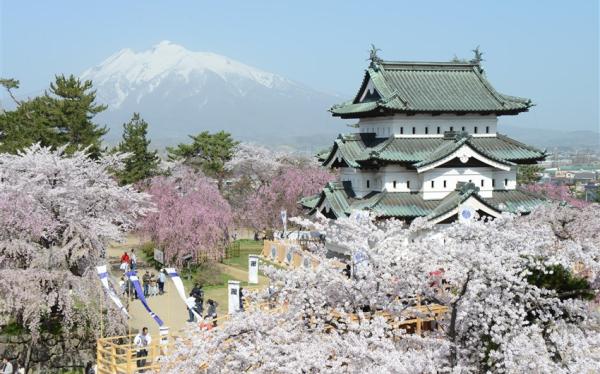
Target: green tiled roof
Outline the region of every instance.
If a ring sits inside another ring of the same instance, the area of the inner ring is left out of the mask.
[[[546,153],[542,151],[499,134],[495,137],[434,137],[428,138],[406,137],[391,137],[387,139],[375,139],[373,134],[356,134],[338,138],[331,149],[329,156],[325,157],[324,166],[336,166],[335,161],[339,156],[347,166],[357,168],[375,161],[406,164],[416,168],[437,161],[450,154],[467,142],[471,148],[488,158],[508,165],[514,163],[531,163],[546,158]]]
[[[329,166],[336,165],[341,161],[344,164],[350,167],[357,168],[361,166],[355,161],[361,157],[367,148],[375,145],[384,140],[382,139],[376,139],[374,135],[375,134],[357,133],[356,134],[340,135],[335,141],[327,156],[323,157],[323,165]]]
[[[398,113],[482,113],[513,114],[527,110],[532,104],[530,100],[501,94],[495,90],[485,77],[479,64],[444,62],[440,63],[422,62],[404,62],[380,61],[368,68],[359,91],[354,100],[337,105],[330,109],[334,116],[353,118],[372,115]],[[360,102],[363,93],[370,80],[378,95],[376,99],[370,99]]]
[[[453,191],[441,200],[438,204],[427,216],[428,219],[431,220],[439,217],[451,211],[472,196],[476,197],[485,204],[486,204],[484,200],[478,196],[479,189],[474,184],[470,183],[464,183],[459,185],[455,191]],[[496,210],[500,212],[497,208]]]
[[[449,156],[459,149],[465,144],[478,153],[487,158],[506,165],[515,165],[510,161],[506,161],[511,157],[504,158],[497,155],[492,152],[488,152],[491,142],[480,142],[476,143],[474,142],[475,138],[465,135],[465,133],[461,133],[456,136],[453,141],[449,141],[441,145],[424,159],[413,165],[418,168],[426,166],[441,160],[448,156]],[[495,147],[502,150],[506,148],[506,145]],[[508,152],[504,156],[512,156]],[[499,143],[497,140],[495,143]]]
[[[416,192],[373,192],[362,198],[357,198],[353,195],[350,182],[332,182],[326,186],[320,194],[316,204],[302,204],[313,213],[321,208],[326,199],[336,217],[348,215],[354,210],[362,210],[367,209],[375,213],[379,217],[392,217],[404,219],[411,219],[424,216],[431,220],[439,217],[451,211],[472,196],[497,212],[528,213],[546,200],[526,191],[518,190],[501,190],[493,191],[493,198],[482,198],[478,193],[479,189],[470,183],[462,185],[441,200],[424,200],[421,194]]]

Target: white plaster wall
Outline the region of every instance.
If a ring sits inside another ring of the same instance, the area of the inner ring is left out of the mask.
[[[441,199],[454,190],[459,182],[471,182],[480,189],[480,195],[483,197],[492,197],[492,181],[495,177],[495,172],[493,168],[477,167],[479,168],[439,168],[428,171],[422,174],[423,182],[423,199],[430,200]]]
[[[393,116],[370,118],[364,118],[359,121],[359,132],[375,133],[377,137],[381,137],[386,138],[392,135],[399,137],[443,137],[444,131],[465,131],[476,137],[496,136],[497,122],[497,116],[493,115],[487,115],[469,114],[461,116],[450,114],[445,114],[437,116],[433,116],[429,114],[418,114],[413,116],[409,116],[402,114],[398,114]],[[437,127],[440,127],[440,134],[437,133]],[[415,130],[415,134],[413,134],[413,126]]]
[[[390,165],[374,171],[369,170],[365,171],[351,168],[341,168],[340,173],[340,181],[350,181],[355,194],[360,198],[373,191],[408,192],[421,192],[425,200],[434,200],[441,199],[454,190],[458,182],[470,182],[479,187],[481,197],[492,198],[494,190],[512,190],[516,188],[516,167],[508,171],[503,171],[489,167],[438,168],[419,174],[415,171],[396,165]],[[369,180],[369,187],[366,186]],[[394,180],[396,183],[394,188]]]

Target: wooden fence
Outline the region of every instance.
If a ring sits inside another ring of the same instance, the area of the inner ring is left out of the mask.
[[[134,341],[135,335],[127,335],[121,336],[101,338],[97,340],[97,353],[96,357],[98,374],[131,374],[143,372],[156,372],[160,369],[161,359],[167,355],[170,347],[172,345],[168,335],[163,336],[163,340],[158,336],[152,337],[151,343],[142,349],[146,352],[145,356],[139,356],[144,353],[141,348],[135,346]]]

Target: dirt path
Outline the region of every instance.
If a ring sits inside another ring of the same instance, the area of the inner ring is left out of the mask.
[[[172,282],[168,279],[165,285],[165,294],[147,298],[150,309],[163,320],[165,326],[169,326],[171,335],[179,335],[190,325],[186,322],[188,317],[187,309],[177,292]],[[139,300],[132,300],[129,304],[129,312],[131,317],[129,321],[129,329],[132,334],[143,327],[148,327],[153,336],[158,335],[159,328],[156,322],[152,319]],[[110,267],[113,280],[118,281],[122,273],[118,267],[119,259],[126,249],[129,253],[132,248],[136,248],[137,257],[141,258],[138,247],[141,243],[137,237],[130,235],[124,243],[117,243],[110,246],[107,254],[109,262],[115,264]],[[218,315],[222,316],[227,313],[227,287],[220,287],[216,288],[206,288],[205,293],[205,300],[212,299],[218,302]],[[246,282],[248,278],[248,272],[232,266],[221,264],[216,264],[221,270],[235,279]],[[259,275],[259,284],[244,287],[250,289],[266,287],[268,283],[268,278]],[[138,272],[139,278],[145,272],[146,268],[139,268]],[[151,274],[158,274],[156,270],[148,268]],[[186,294],[190,291],[186,289]]]

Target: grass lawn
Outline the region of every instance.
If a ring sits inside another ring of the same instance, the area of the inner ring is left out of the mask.
[[[235,257],[224,260],[222,264],[216,263],[212,265],[218,269],[218,280],[219,284],[215,285],[207,285],[203,287],[205,294],[205,300],[212,299],[218,303],[218,313],[222,315],[227,313],[227,284],[229,280],[236,280],[241,281],[242,288],[253,288],[262,287],[266,281],[263,278],[260,285],[250,285],[247,283],[248,261],[249,254],[261,254],[263,245],[262,241],[244,240],[239,240],[240,246],[240,255]],[[186,290],[191,290],[193,287],[193,275],[191,279],[183,279]]]

